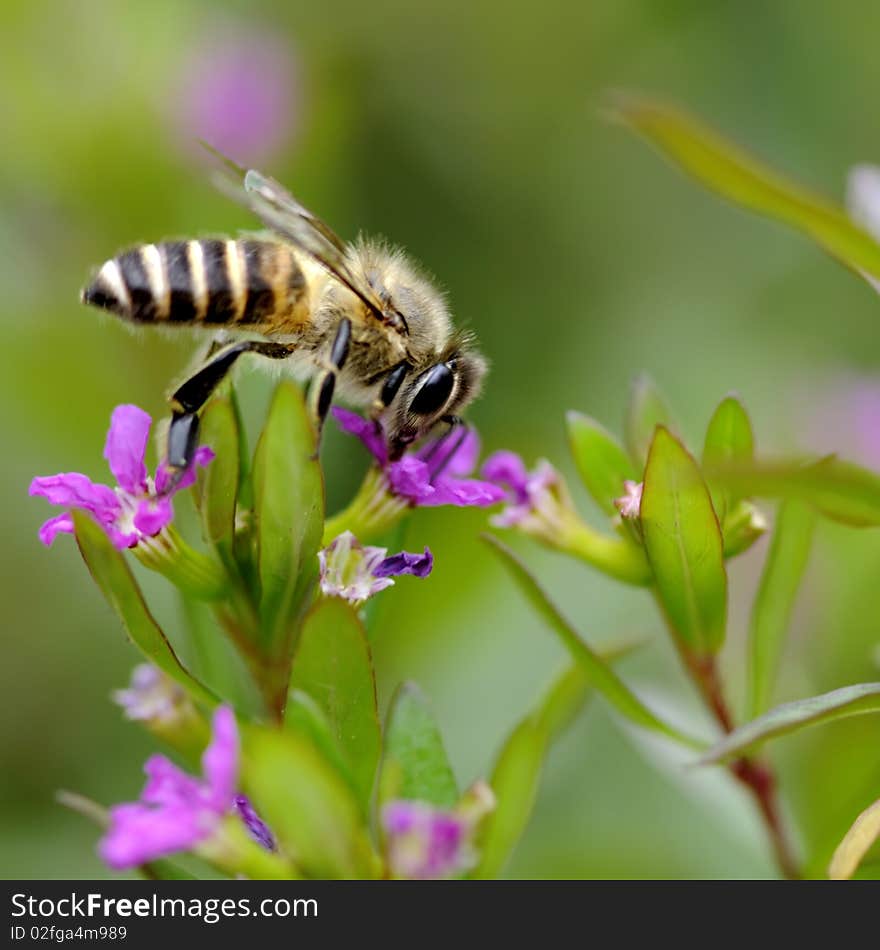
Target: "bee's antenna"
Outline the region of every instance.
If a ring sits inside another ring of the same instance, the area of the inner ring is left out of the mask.
[[[426,454],[422,457],[422,461],[429,463],[439,455],[439,462],[430,473],[431,483],[441,474],[461,448],[470,431],[468,424],[461,418],[457,416],[451,416],[447,421],[449,428],[431,447]],[[460,429],[459,437],[448,451],[442,451],[457,428]]]
[[[247,173],[247,169],[237,163],[203,138],[197,138],[199,145],[222,164],[226,170],[242,180]]]

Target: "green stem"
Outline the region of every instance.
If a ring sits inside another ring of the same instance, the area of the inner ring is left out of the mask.
[[[163,575],[182,591],[203,600],[215,600],[226,593],[229,581],[224,569],[217,560],[192,548],[170,524],[155,537],[142,540],[133,549],[135,555],[143,565]]]
[[[596,531],[578,520],[567,523],[563,531],[555,537],[552,547],[574,556],[618,580],[638,586],[646,586],[651,583],[652,575],[650,566],[642,549],[627,539],[606,535]]]

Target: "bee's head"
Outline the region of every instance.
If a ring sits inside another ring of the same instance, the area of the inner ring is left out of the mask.
[[[439,421],[457,416],[479,393],[487,367],[485,359],[475,350],[462,347],[451,352],[436,362],[420,369],[407,378],[393,403],[387,421],[389,456],[392,460],[400,458],[410,444],[417,441],[429,432]]]

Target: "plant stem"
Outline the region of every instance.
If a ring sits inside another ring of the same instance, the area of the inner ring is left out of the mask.
[[[785,877],[792,880],[800,879],[801,875],[797,861],[785,830],[779,808],[776,776],[769,765],[749,757],[742,757],[731,762],[728,767],[732,775],[750,791],[757,805],[768,834],[778,866]],[[697,658],[682,651],[686,664],[706,703],[724,733],[732,732],[735,725],[724,696],[714,657]]]

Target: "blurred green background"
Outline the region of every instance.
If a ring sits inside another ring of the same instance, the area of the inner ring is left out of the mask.
[[[184,108],[240,39],[255,70],[287,58],[272,134],[241,145],[344,235],[377,231],[405,246],[440,278],[460,319],[476,328],[494,367],[485,396],[472,412],[488,450],[512,447],[531,460],[546,455],[572,477],[563,431],[563,410],[578,407],[619,430],[631,377],[646,369],[665,390],[694,445],[719,398],[735,388],[751,409],[760,447],[771,453],[808,445],[880,463],[880,299],[799,237],[725,206],[680,177],[637,140],[597,119],[595,104],[606,87],[633,87],[675,98],[772,162],[820,190],[840,197],[849,165],[879,159],[880,7],[858,2],[779,0],[765,5],[659,0],[433,3],[210,2],[158,0],[150,4],[5,1],[0,56],[0,272],[3,570],[3,644],[0,665],[0,874],[8,878],[103,876],[92,826],[53,803],[56,788],[71,788],[104,803],[135,797],[150,741],[108,701],[137,660],[66,536],[46,551],[35,534],[49,507],[26,494],[31,476],[68,470],[106,479],[101,451],[111,408],[130,400],[162,416],[165,390],[191,359],[193,340],[135,334],[77,303],[88,270],[131,242],[248,228],[247,216],[214,191],[190,138],[200,130]],[[742,877],[774,874],[751,803],[721,774],[688,770],[622,727],[595,701],[550,757],[533,820],[508,872],[513,877]],[[430,583],[405,580],[383,598],[375,650],[383,703],[401,678],[415,678],[430,693],[461,783],[489,772],[498,743],[565,660],[551,634],[534,618],[477,537],[485,515],[444,509],[418,513],[408,524],[407,546],[432,545],[438,565]],[[777,696],[781,701],[879,677],[880,536],[823,526],[810,563]],[[880,720],[864,716],[775,745],[790,820],[813,871],[818,873],[857,812],[880,794]],[[623,667],[642,695],[680,721],[700,714],[647,597],[515,538],[514,543],[593,643],[644,633],[651,645]],[[732,564],[730,640],[723,656],[735,700],[742,697],[742,638],[766,544]],[[331,432],[325,450],[330,508],[345,503],[367,461],[355,443]],[[181,627],[177,601],[162,581],[145,577],[152,604],[171,630]],[[271,384],[256,373],[242,381],[248,413],[258,422]]]

